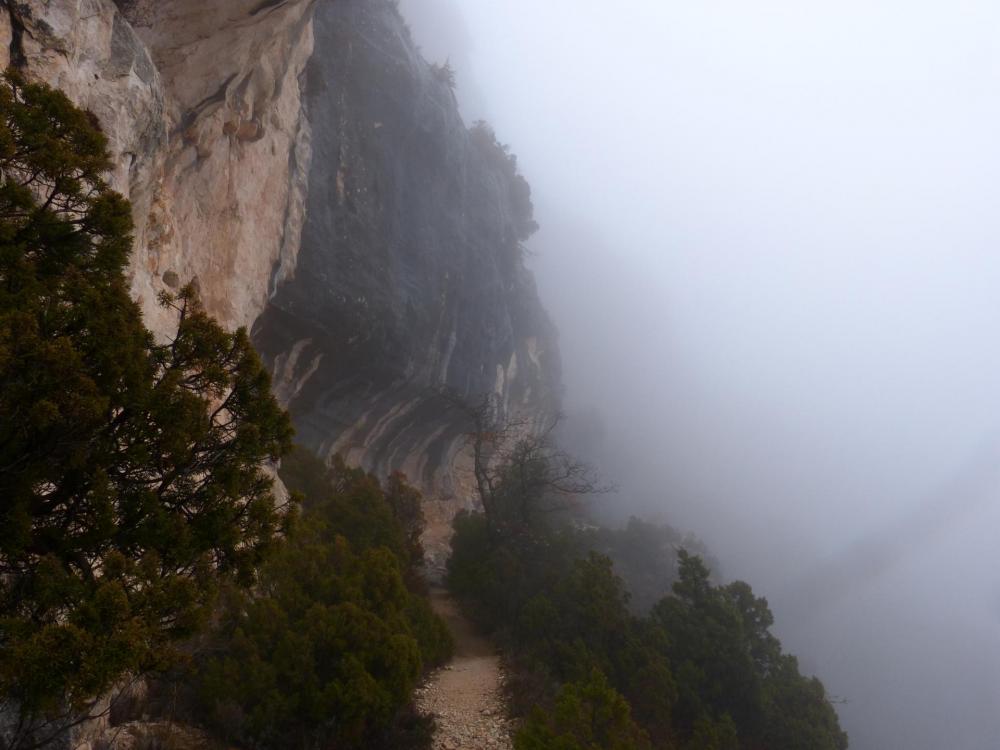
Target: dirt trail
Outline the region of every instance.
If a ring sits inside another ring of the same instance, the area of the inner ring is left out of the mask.
[[[431,602],[435,612],[445,620],[455,639],[455,653],[451,662],[432,676],[416,695],[417,706],[422,713],[435,715],[437,726],[433,746],[434,750],[511,750],[510,727],[503,701],[503,676],[496,650],[490,641],[478,634],[447,591],[437,588],[431,591]]]

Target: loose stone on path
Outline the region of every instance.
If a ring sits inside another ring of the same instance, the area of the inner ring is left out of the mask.
[[[455,641],[455,653],[451,663],[433,674],[425,685],[416,691],[416,704],[421,713],[434,716],[436,723],[433,750],[512,750],[511,728],[503,698],[503,677],[499,658],[492,644],[477,633],[472,625],[462,614],[449,594],[442,588],[430,592],[433,609],[447,622]]]

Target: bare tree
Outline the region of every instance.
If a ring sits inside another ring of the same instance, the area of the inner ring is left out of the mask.
[[[452,391],[444,391],[442,395],[450,407],[460,412],[468,422],[467,443],[471,449],[477,490],[485,514],[492,528],[498,529],[512,525],[526,527],[536,522],[541,515],[570,510],[577,506],[581,496],[608,493],[615,488],[601,483],[594,469],[558,447],[555,432],[563,417],[560,413],[553,414],[540,426],[531,418],[507,414],[497,394],[490,393],[471,401]]]

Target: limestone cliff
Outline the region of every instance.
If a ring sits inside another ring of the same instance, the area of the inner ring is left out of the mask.
[[[254,340],[274,369],[278,393],[291,408],[300,440],[324,455],[338,453],[381,474],[400,469],[440,503],[426,507],[433,526],[443,526],[470,495],[469,478],[463,467],[469,424],[434,395],[443,385],[473,400],[492,392],[509,412],[534,417],[556,408],[559,364],[554,331],[538,299],[533,279],[524,266],[522,242],[533,229],[528,185],[516,173],[513,162],[485,127],[467,128],[459,114],[447,71],[427,64],[415,47],[393,3],[383,0],[340,0],[318,4],[314,25],[317,52],[306,67],[307,110],[313,133],[306,220],[295,272],[285,271],[254,331]],[[431,554],[441,554],[440,535],[431,534]]]
[[[489,392],[510,413],[539,419],[556,407],[559,378],[555,336],[522,258],[522,242],[533,229],[529,188],[487,127],[468,128],[459,115],[447,72],[421,58],[392,0],[0,0],[0,60],[59,88],[96,115],[109,138],[116,166],[112,185],[132,200],[137,228],[131,281],[149,325],[163,336],[172,324],[155,302],[157,294],[197,278],[208,310],[228,326],[253,325],[254,338],[274,372],[277,392],[293,413],[300,441],[326,456],[338,453],[381,474],[401,469],[431,497],[431,552],[440,557],[450,516],[472,498],[464,451],[469,424],[435,395],[444,386],[474,401]]]
[[[265,304],[275,263],[293,264],[299,240],[309,152],[309,130],[302,115],[300,75],[312,50],[311,16],[313,0],[117,0],[0,0],[0,63],[18,65],[32,77],[61,88],[80,105],[94,112],[108,136],[117,167],[112,185],[133,201],[136,226],[136,247],[132,270],[133,287],[151,327],[163,334],[170,327],[156,303],[157,292],[197,279],[209,310],[228,326],[251,325]]]

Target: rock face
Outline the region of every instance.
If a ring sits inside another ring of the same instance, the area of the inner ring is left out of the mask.
[[[197,277],[207,308],[228,326],[251,325],[265,304],[275,265],[293,266],[299,243],[309,158],[309,128],[302,114],[301,74],[312,51],[312,0],[130,0],[122,9],[149,48],[167,93],[167,117],[170,140],[148,221],[141,236],[146,267],[136,269],[136,291],[145,298],[153,296],[160,286]]]
[[[132,266],[133,290],[142,304],[148,325],[161,334],[169,332],[172,322],[156,304],[156,294],[197,278],[209,311],[228,326],[251,325],[265,304],[275,264],[293,266],[301,229],[310,134],[302,113],[300,75],[312,50],[311,15],[314,0],[117,0],[1,0],[0,32],[8,62],[20,66],[29,76],[61,88],[78,104],[95,112],[108,137],[117,167],[112,185],[133,201],[137,241]]]
[[[469,422],[434,394],[444,386],[472,401],[492,393],[508,413],[542,418],[558,401],[558,360],[554,331],[539,301],[531,274],[524,267],[521,243],[533,229],[529,189],[487,127],[468,129],[459,116],[446,71],[428,65],[419,55],[393,3],[383,0],[340,0],[319,4],[314,22],[316,50],[306,69],[307,108],[313,151],[305,225],[296,268],[280,268],[276,290],[254,328],[254,341],[273,367],[277,390],[294,415],[299,439],[323,455],[339,454],[380,474],[401,469],[427,493],[445,504],[426,508],[433,526],[447,525],[454,510],[469,501],[470,488],[464,464]]]
[[[438,503],[428,504],[430,552],[441,559],[453,511],[472,502],[467,419],[436,395],[444,386],[472,402],[489,393],[506,413],[541,420],[558,402],[558,359],[554,334],[522,258],[521,242],[533,231],[529,188],[487,127],[466,128],[459,115],[447,72],[422,60],[392,0],[0,0],[0,62],[16,64],[31,77],[55,85],[97,116],[110,141],[116,167],[112,185],[132,200],[137,231],[131,282],[150,328],[165,337],[175,323],[156,303],[157,294],[196,279],[209,312],[229,327],[253,325],[254,338],[274,372],[277,392],[294,414],[299,440],[326,457],[336,453],[381,475],[400,469]]]

